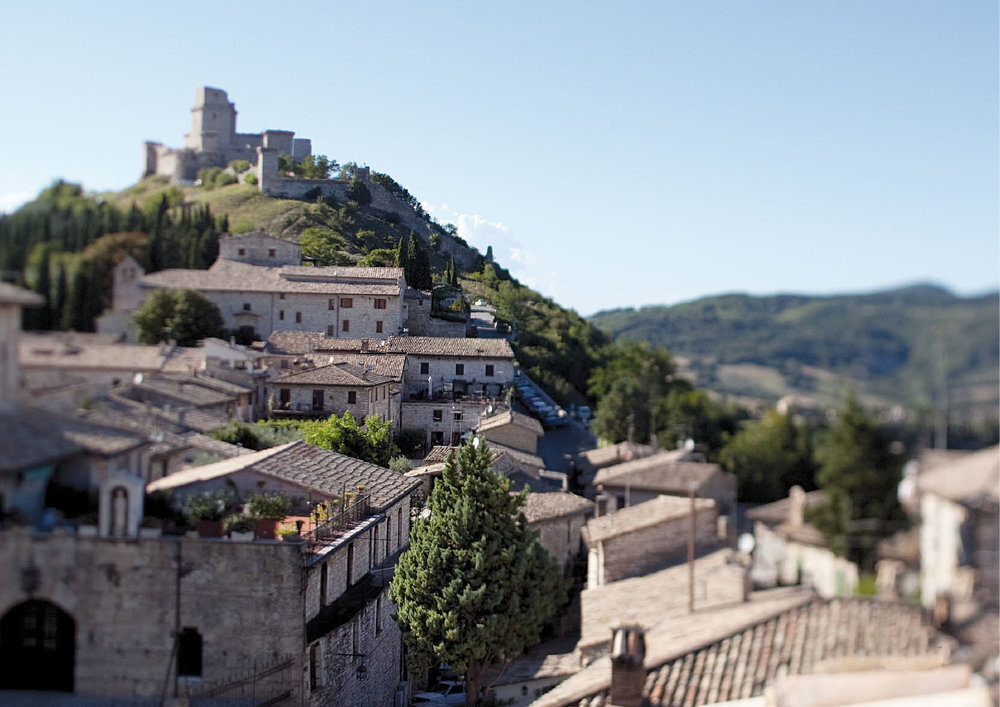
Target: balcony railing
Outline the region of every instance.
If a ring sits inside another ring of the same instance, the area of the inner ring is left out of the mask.
[[[328,518],[316,527],[302,534],[302,538],[307,545],[310,552],[315,552],[321,547],[328,545],[345,534],[357,525],[372,515],[371,498],[369,492],[341,499],[339,503],[328,502],[329,513]]]

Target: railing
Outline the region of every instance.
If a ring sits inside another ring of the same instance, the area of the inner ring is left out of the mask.
[[[324,546],[335,540],[362,521],[371,516],[370,494],[366,493],[352,498],[349,505],[344,498],[338,505],[342,510],[330,512],[326,520],[315,528],[302,534],[302,538],[309,546],[309,551],[314,552],[318,546]]]
[[[261,665],[255,663],[245,673],[217,686],[187,695],[193,707],[262,707],[273,705],[291,704],[296,691],[298,678],[293,657],[287,657],[274,662]]]

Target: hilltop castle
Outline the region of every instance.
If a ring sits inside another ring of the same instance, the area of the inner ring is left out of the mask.
[[[162,143],[151,141],[145,142],[145,164],[143,176],[159,175],[169,177],[173,182],[194,181],[199,170],[206,167],[226,167],[231,160],[246,160],[252,164],[258,164],[258,150],[273,151],[273,155],[288,154],[298,161],[311,154],[311,143],[309,139],[295,138],[294,132],[283,130],[266,130],[260,133],[236,133],[236,105],[229,101],[226,91],[208,86],[196,89],[195,105],[192,109],[191,130],[186,136],[184,149],[165,147]]]

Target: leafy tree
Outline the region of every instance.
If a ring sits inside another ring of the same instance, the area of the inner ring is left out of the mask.
[[[140,343],[151,344],[170,339],[175,340],[179,346],[195,346],[199,340],[209,337],[218,337],[223,335],[223,323],[219,308],[202,294],[192,290],[158,290],[153,292],[136,312],[133,318]]]
[[[560,605],[565,592],[557,565],[542,547],[520,511],[526,494],[511,495],[507,478],[492,472],[489,449],[483,444],[476,446],[470,442],[448,457],[442,478],[435,484],[429,500],[430,516],[414,520],[410,549],[400,557],[389,593],[398,606],[398,620],[415,669],[440,661],[465,674],[467,703],[478,704],[482,671],[495,660],[510,660],[538,641],[542,627]]]
[[[796,424],[792,415],[783,415],[775,411],[770,411],[759,420],[746,422],[721,450],[719,457],[720,464],[737,477],[739,500],[743,502],[766,503],[785,498],[790,488],[796,484],[808,490],[815,488],[815,466],[813,462],[809,430],[804,425]]]
[[[342,417],[332,415],[325,420],[304,422],[300,424],[304,440],[310,444],[388,468],[392,458],[399,455],[399,450],[392,440],[391,431],[391,421],[382,421],[375,415],[365,417],[363,427],[348,410]]]
[[[358,261],[358,266],[371,267],[394,267],[396,251],[392,249],[387,249],[375,248]]]
[[[296,175],[302,177],[310,179],[328,179],[333,171],[339,169],[339,166],[335,160],[328,159],[325,155],[309,155],[293,166]]]
[[[371,203],[372,198],[370,192],[364,182],[356,177],[352,177],[348,180],[347,195],[348,199],[356,202],[362,206],[366,206]]]
[[[299,421],[291,420],[260,420],[254,423],[249,423],[234,419],[226,426],[208,433],[213,438],[232,444],[236,444],[257,451],[273,447],[302,438],[302,433],[299,428]]]
[[[890,442],[875,420],[868,416],[852,392],[848,397],[845,406],[816,449],[816,458],[819,463],[817,478],[818,485],[827,494],[827,503],[809,511],[808,518],[825,536],[833,550],[867,566],[873,558],[875,544],[879,538],[890,533],[904,518],[897,496],[897,489],[901,476],[902,458],[892,451]]]
[[[350,260],[343,251],[345,244],[343,239],[340,235],[329,229],[316,227],[311,227],[304,230],[299,237],[299,243],[301,247],[303,256],[315,258],[320,265],[332,266],[350,265]]]

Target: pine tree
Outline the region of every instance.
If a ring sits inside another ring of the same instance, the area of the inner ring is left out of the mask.
[[[485,444],[469,443],[448,457],[442,478],[436,483],[428,503],[431,516],[414,520],[410,549],[399,558],[390,592],[398,607],[398,620],[415,669],[440,661],[465,674],[467,702],[477,704],[482,673],[494,660],[507,661],[538,641],[542,627],[559,606],[566,591],[557,566],[539,542],[520,511],[525,495],[511,495],[509,480],[491,471],[491,453]]]

